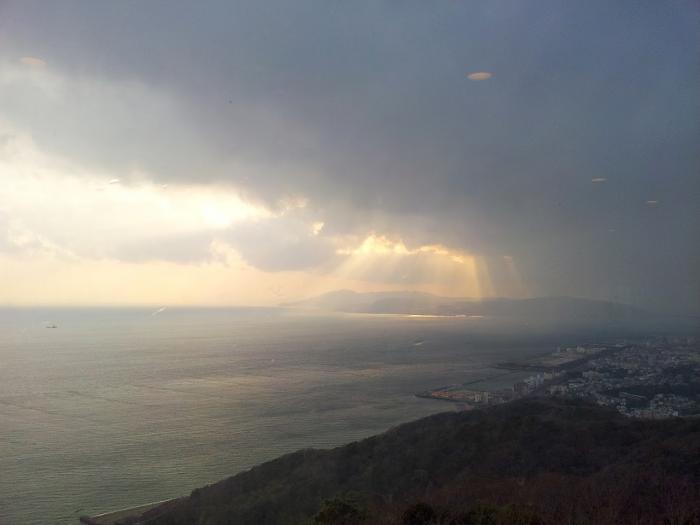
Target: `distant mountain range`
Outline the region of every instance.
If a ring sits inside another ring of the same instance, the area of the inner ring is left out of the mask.
[[[675,316],[652,313],[634,306],[607,301],[567,297],[548,297],[521,299],[495,298],[478,299],[443,297],[427,293],[406,291],[361,293],[348,290],[338,290],[305,300],[284,304],[285,307],[347,313],[420,315],[482,317],[498,320],[522,322],[555,326],[560,325],[595,326],[679,330],[697,330],[700,325],[697,318]]]

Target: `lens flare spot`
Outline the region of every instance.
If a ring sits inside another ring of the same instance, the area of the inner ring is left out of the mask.
[[[479,71],[481,72],[473,72],[468,74],[467,77],[469,80],[476,81],[482,81],[490,79],[492,77],[492,73],[483,71]]]

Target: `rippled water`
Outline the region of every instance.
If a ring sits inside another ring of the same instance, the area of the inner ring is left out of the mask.
[[[282,310],[166,310],[155,315],[149,310],[136,309],[46,310],[0,310],[0,523],[7,525],[77,524],[77,516],[175,497],[266,460],[303,447],[330,447],[371,435],[400,423],[453,407],[448,403],[415,398],[416,391],[491,374],[487,364],[509,357],[540,352],[544,348],[542,340],[512,338],[475,320],[342,315],[332,316],[291,314]]]

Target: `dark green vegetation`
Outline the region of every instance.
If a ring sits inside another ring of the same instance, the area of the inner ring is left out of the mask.
[[[442,413],[397,427],[383,434],[331,450],[304,450],[282,457],[205,488],[195,490],[190,497],[161,512],[152,512],[146,521],[150,525],[295,524],[392,524],[413,525],[436,524],[466,525],[473,524],[559,524],[664,523],[677,525],[700,523],[700,418],[647,421],[626,419],[612,411],[577,401],[548,399],[526,399],[483,411]]]

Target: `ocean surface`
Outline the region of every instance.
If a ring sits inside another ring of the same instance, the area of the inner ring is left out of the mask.
[[[188,494],[192,490],[288,452],[307,447],[332,447],[378,433],[395,425],[436,412],[455,409],[451,403],[417,398],[416,391],[488,377],[496,372],[488,366],[502,360],[548,352],[560,341],[524,327],[502,327],[485,319],[305,314],[276,309],[168,309],[157,312],[149,309],[0,309],[0,525],[77,524],[79,515],[103,512]]]

